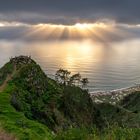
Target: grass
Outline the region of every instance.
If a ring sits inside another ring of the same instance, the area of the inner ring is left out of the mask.
[[[0,71],[0,85],[2,85],[7,76],[7,75],[12,73],[14,69],[14,65],[11,63],[7,63],[4,65],[5,66],[1,68]]]
[[[140,129],[121,128],[116,126],[112,127],[107,129],[103,132],[102,133],[100,132],[95,128],[92,130],[88,131],[85,129],[84,128],[80,129],[75,129],[77,128],[70,129],[66,131],[64,131],[58,134],[54,139],[55,140],[139,140],[140,138]]]
[[[18,139],[23,140],[51,140],[52,138],[52,136],[50,130],[44,125],[36,121],[30,120],[25,117],[23,113],[19,112],[18,112],[11,106],[10,101],[10,94],[14,87],[12,86],[14,85],[8,85],[8,86],[5,91],[1,92],[0,95],[0,127],[5,130],[9,133],[11,133],[17,137]]]

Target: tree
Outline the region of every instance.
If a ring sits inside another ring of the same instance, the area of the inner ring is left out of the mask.
[[[68,70],[60,69],[56,72],[55,77],[56,81],[61,84],[65,86],[66,84],[67,86],[69,79],[71,71],[70,73]]]
[[[81,83],[82,83],[82,87],[85,88],[89,82],[88,79],[89,78],[82,78]]]
[[[81,79],[81,77],[80,73],[76,73],[78,74],[75,74],[71,76],[69,81],[69,85],[73,85],[72,84],[76,85],[77,82],[78,86]]]
[[[81,76],[80,73],[75,74],[71,76],[71,74],[70,76],[71,72],[67,70],[61,69],[60,69],[56,72],[55,76],[55,80],[59,83],[65,86],[67,85],[71,86],[74,85],[79,86],[80,81],[82,84],[82,86],[83,88],[87,86],[88,82],[89,84],[88,78],[82,78],[81,80]]]

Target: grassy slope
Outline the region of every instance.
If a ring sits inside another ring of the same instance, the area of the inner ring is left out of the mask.
[[[47,126],[39,123],[39,122],[32,120],[27,119],[23,113],[21,112],[17,112],[13,106],[11,104],[11,94],[14,89],[15,89],[15,85],[7,83],[5,83],[7,85],[4,86],[6,86],[4,90],[2,91],[0,91],[0,122],[1,134],[0,132],[1,137],[0,138],[6,137],[6,139],[14,139],[8,134],[5,133],[12,133],[15,137],[21,140],[27,140],[25,139],[35,140],[39,140],[48,139],[46,140],[52,139],[51,131],[49,130]],[[18,73],[14,71],[14,64],[10,62],[9,62],[3,66],[0,70],[0,85],[2,87],[1,85],[4,84],[4,83],[6,79],[6,77],[15,75],[12,75]],[[2,132],[2,130],[3,129],[7,132]]]
[[[8,62],[8,63],[5,64],[4,67],[3,66],[0,70],[0,87],[2,85],[5,80],[6,80],[7,76],[12,74],[14,70],[14,65],[13,64]]]
[[[138,113],[140,112],[140,92],[136,92],[134,93],[129,95],[122,100],[120,104],[122,106],[125,108]]]
[[[72,86],[74,87],[64,87],[59,85],[54,81],[48,78],[41,69],[39,65],[32,63],[34,64],[29,64],[25,65],[17,72],[13,78],[12,83],[17,87],[12,93],[12,105],[19,111],[24,112],[24,113],[28,118],[32,119],[37,120],[42,123],[47,125],[50,129],[56,132],[60,131],[60,130],[69,128],[70,127],[79,127],[83,126],[88,128],[94,125],[98,126],[98,124],[95,118],[96,114],[96,108],[94,108],[93,103],[87,91],[84,91],[78,87]],[[100,120],[100,115],[98,112],[98,120]]]
[[[49,140],[52,137],[49,130],[46,126],[35,121],[30,120],[25,117],[23,113],[19,112],[18,112],[11,106],[10,101],[10,94],[12,89],[13,91],[13,86],[11,85],[7,87],[6,90],[0,93],[0,127],[7,131],[8,132],[13,134],[18,138],[21,140],[28,139],[41,140],[45,139],[45,138]]]
[[[94,116],[96,112],[96,108],[93,108],[92,101],[89,96],[87,92],[82,91],[79,87],[72,87],[64,89],[58,85],[55,81],[49,78],[44,74],[39,65],[37,65],[34,61],[26,59],[21,58],[11,60],[8,65],[13,65],[17,68],[15,72],[13,69],[7,72],[7,64],[2,68],[2,75],[7,75],[11,74],[12,76],[11,81],[7,84],[7,88],[0,94],[0,119],[1,127],[10,132],[14,133],[18,138],[23,139],[35,139],[39,140],[40,139],[49,138],[50,134],[48,130],[47,126],[52,130],[56,132],[71,127],[82,127],[80,126],[90,127],[95,124]],[[6,78],[4,77],[3,83]],[[101,118],[98,116],[98,120]],[[14,71],[14,74],[11,72]]]
[[[105,129],[105,131],[104,132],[100,132],[96,129],[94,128],[93,130],[89,131],[87,131],[87,130],[83,128],[84,129],[72,129],[65,131],[62,132],[58,134],[55,138],[55,140],[139,140],[140,138],[140,130],[135,128],[133,129],[126,128],[122,128],[117,126],[113,126],[113,127]]]
[[[111,125],[116,124],[122,127],[139,128],[140,124],[138,117],[140,115],[131,111],[121,107],[122,106],[117,106],[109,104],[101,103],[103,104],[96,105],[99,107],[97,107],[101,112],[102,115],[106,121],[108,125]]]

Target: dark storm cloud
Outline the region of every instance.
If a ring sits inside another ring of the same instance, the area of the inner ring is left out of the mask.
[[[43,22],[64,23],[69,24],[80,21],[93,21],[93,22],[97,20],[106,19],[116,20],[118,22],[132,24],[136,24],[140,23],[140,10],[139,6],[140,4],[140,0],[1,0],[0,3],[0,20],[4,20],[6,19],[11,21],[12,20],[23,22],[27,22],[34,23]]]

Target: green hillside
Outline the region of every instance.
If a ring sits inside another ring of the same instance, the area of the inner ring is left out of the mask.
[[[11,59],[1,70],[1,77],[5,77],[1,81],[2,84],[5,84],[5,89],[1,91],[0,98],[1,102],[0,108],[1,112],[0,116],[2,124],[1,128],[2,127],[10,132],[18,134],[18,137],[21,138],[25,136],[30,138],[35,137],[37,138],[36,134],[43,139],[44,135],[49,134],[48,127],[51,131],[58,132],[67,129],[71,127],[85,127],[89,128],[95,125],[95,126],[100,127],[98,122],[100,122],[101,116],[96,119],[97,110],[94,107],[91,99],[87,91],[84,91],[78,87],[73,86],[71,87],[63,87],[58,84],[53,80],[47,77],[41,69],[39,65],[38,65],[32,60],[28,57],[21,56]],[[7,83],[4,81],[8,78],[6,77],[10,77]],[[39,126],[41,127],[39,130]]]
[[[135,92],[131,94],[126,97],[121,101],[120,105],[127,109],[128,109],[134,112],[135,113],[140,113],[140,92]]]
[[[79,87],[72,85],[62,85],[58,83],[54,80],[49,78],[42,70],[38,64],[29,57],[23,56],[18,56],[20,57],[11,58],[9,62],[3,66],[0,70],[0,134],[0,138],[2,136],[9,137],[9,139],[15,139],[15,137],[20,140],[86,140],[93,140],[102,139],[108,140],[111,136],[113,140],[127,140],[129,135],[130,140],[140,138],[140,116],[139,109],[140,111],[139,100],[140,94],[136,93],[124,98],[117,106],[105,103],[103,104],[97,104],[93,102],[88,93],[87,90],[84,90]]]

